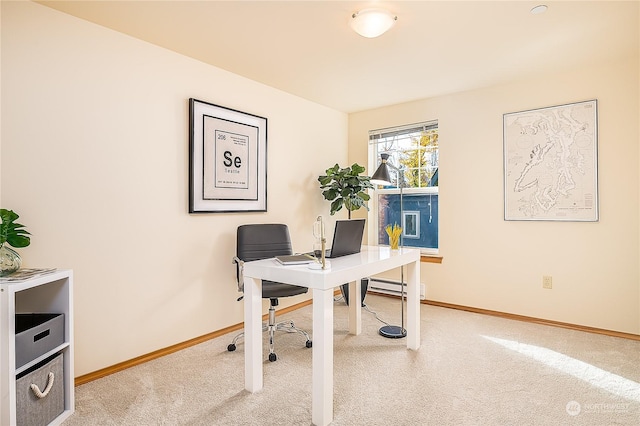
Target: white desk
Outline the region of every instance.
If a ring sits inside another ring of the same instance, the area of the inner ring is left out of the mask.
[[[348,282],[350,298],[355,301],[361,300],[361,287],[357,281],[364,278],[405,265],[407,265],[406,281],[407,285],[407,345],[409,349],[417,350],[420,346],[419,289],[420,265],[420,253],[418,249],[403,248],[393,251],[389,247],[363,246],[361,253],[333,259],[329,270],[311,270],[306,265],[296,266],[281,266],[273,258],[244,263],[244,292],[245,310],[244,314],[245,350],[245,388],[252,393],[263,389],[262,346],[262,297],[261,279],[303,286],[312,289],[313,303],[312,394],[312,423],[321,426],[328,425],[333,419],[333,304],[334,288]],[[361,334],[361,303],[351,303],[349,307],[349,331],[353,334]]]

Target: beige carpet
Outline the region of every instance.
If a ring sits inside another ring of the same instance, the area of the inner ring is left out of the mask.
[[[419,351],[408,351],[404,339],[386,339],[377,334],[382,323],[370,312],[363,311],[363,332],[359,337],[347,334],[347,306],[339,300],[335,304],[334,383],[334,425],[640,425],[640,342],[528,323],[425,305],[421,306],[421,347]],[[253,395],[243,390],[243,344],[234,352],[226,352],[232,335],[224,336],[76,388],[76,412],[63,426],[89,425],[311,425],[311,349],[304,348],[304,340],[299,335],[279,333],[276,340],[278,361],[264,363],[264,390]],[[367,294],[365,302],[381,319],[397,326],[400,315],[400,300]],[[299,326],[311,331],[311,305],[278,318],[291,318]]]

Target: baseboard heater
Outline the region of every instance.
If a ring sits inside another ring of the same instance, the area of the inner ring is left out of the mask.
[[[379,293],[392,295],[397,296],[401,296],[401,282],[398,280],[391,280],[379,278],[370,278],[369,280],[368,291]],[[425,285],[421,283],[420,286],[420,299],[422,300],[426,299]],[[405,298],[406,296],[406,282],[405,285]]]

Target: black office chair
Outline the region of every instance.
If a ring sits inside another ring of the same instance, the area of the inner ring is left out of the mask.
[[[237,230],[237,244],[236,255],[233,259],[237,269],[238,291],[244,292],[243,271],[244,262],[270,258],[281,255],[289,255],[293,254],[289,233],[287,225],[281,224],[250,224],[239,226]],[[301,334],[306,340],[306,348],[312,347],[312,342],[308,333],[296,327],[292,321],[275,322],[275,308],[278,304],[278,298],[292,296],[307,293],[309,288],[264,280],[262,280],[262,297],[270,299],[270,304],[267,324],[261,330],[269,332],[269,361],[273,362],[278,359],[274,351],[274,337],[275,331],[283,331]],[[228,345],[228,351],[234,351],[239,340],[245,336],[243,332],[234,337],[232,343]],[[242,296],[237,300],[241,300]]]

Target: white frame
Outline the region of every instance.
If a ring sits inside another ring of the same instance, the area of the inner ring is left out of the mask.
[[[267,212],[266,170],[267,140],[267,118],[261,117],[190,98],[189,103],[190,130],[189,134],[189,213],[236,212]]]
[[[403,238],[418,239],[420,238],[420,211],[402,211],[402,234]],[[414,219],[416,234],[408,234],[407,231],[406,221],[408,216],[412,216]]]
[[[382,194],[400,194],[399,188],[385,188],[381,189],[370,189],[371,198],[369,204],[369,215],[370,219],[367,226],[367,239],[370,244],[378,244],[378,196]],[[380,155],[376,148],[372,148],[373,143],[369,141],[367,150],[368,160],[368,173],[372,174],[376,170],[380,163]],[[403,188],[403,195],[414,194],[439,194],[439,186],[434,187],[414,188]],[[438,255],[440,252],[440,248],[433,248],[419,247],[420,252],[425,255]],[[438,120],[432,120],[424,123],[438,123]],[[397,170],[390,170],[390,173],[397,173]],[[416,125],[409,125],[405,127],[412,127]],[[384,131],[384,128],[379,131]]]

